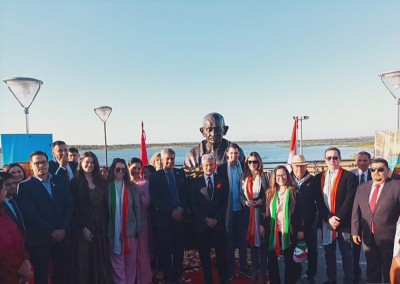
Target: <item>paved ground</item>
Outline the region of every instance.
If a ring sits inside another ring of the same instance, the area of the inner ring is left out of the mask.
[[[316,279],[318,283],[323,283],[327,280],[326,273],[325,256],[321,238],[318,234],[318,268],[317,272]],[[337,260],[337,283],[344,283],[344,273],[342,265],[341,254],[337,245],[337,254],[336,252]],[[362,249],[360,260],[360,264],[362,272],[362,279],[361,283],[366,283],[366,264],[365,255]],[[284,263],[282,257],[280,260],[280,265],[281,279],[284,279],[283,275],[284,267]],[[301,264],[303,265],[303,276],[307,270],[307,261]],[[297,283],[308,283],[307,279],[305,276]]]

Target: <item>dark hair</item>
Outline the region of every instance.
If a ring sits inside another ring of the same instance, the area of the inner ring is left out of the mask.
[[[226,152],[228,152],[230,148],[236,149],[239,150],[240,148],[238,144],[234,143],[230,143],[226,150]]]
[[[115,158],[112,163],[109,170],[108,181],[109,182],[110,182],[114,181],[115,177],[115,175],[114,171],[117,163],[121,163],[124,164],[126,169],[123,178],[124,182],[129,183],[130,183],[130,178],[127,165],[125,160],[120,158]]]
[[[85,172],[82,167],[82,163],[85,157],[86,158],[90,157],[93,159],[94,167],[93,171],[92,172],[93,181],[96,186],[102,186],[103,180],[100,173],[100,168],[97,156],[92,152],[90,151],[86,151],[88,152],[84,152],[80,158],[79,163],[77,169],[77,173],[76,177],[79,181],[81,185],[86,185],[84,186],[88,187],[88,184],[87,180],[85,176]]]
[[[3,189],[4,185],[4,181],[1,177],[0,179],[0,190]]]
[[[341,154],[339,149],[336,147],[328,147],[325,151],[324,155],[327,155],[325,154],[329,151],[337,151],[339,158],[341,158]]]
[[[8,165],[7,166],[7,167],[5,171],[7,173],[9,173],[11,169],[15,167],[19,167],[22,170],[23,174],[23,180],[25,180],[27,178],[26,175],[24,168],[19,164],[17,163],[12,163]]]
[[[371,154],[365,151],[360,151],[362,152],[357,153],[357,157],[359,155],[366,155],[370,161],[371,159]]]
[[[38,150],[39,151],[36,151],[31,154],[30,153],[29,160],[32,161],[32,157],[34,156],[38,156],[41,155],[45,156],[45,157],[48,162],[48,157],[46,153],[42,151]]]
[[[145,169],[149,169],[150,173],[152,174],[156,172],[156,171],[155,167],[149,164],[150,165],[147,165],[143,167],[142,168],[140,172],[140,175],[143,179],[143,173]]]
[[[371,162],[374,163],[383,163],[386,167],[387,168],[389,169],[389,166],[387,160],[382,158],[376,158]]]
[[[109,168],[106,166],[101,166],[100,165],[99,170],[102,169],[106,169],[107,171],[108,172],[109,172]]]
[[[59,140],[55,141],[51,144],[52,149],[53,148],[56,146],[65,145],[67,144],[63,141]]]
[[[270,188],[271,189],[267,190],[267,197],[271,199],[275,195],[279,188],[279,186],[276,181],[276,174],[279,169],[283,169],[285,172],[287,176],[287,180],[286,185],[290,188],[291,192],[292,196],[293,195],[295,190],[293,186],[292,185],[293,183],[292,178],[287,168],[283,165],[278,165],[273,171],[272,178],[271,176],[270,183]]]
[[[140,163],[142,168],[143,164],[140,158],[134,157],[130,159],[129,158],[128,165],[129,166],[135,163]]]
[[[68,152],[73,153],[79,153],[78,149],[74,147],[72,147],[68,149]]]
[[[257,152],[251,152],[246,158],[244,168],[243,180],[245,180],[247,177],[252,176],[251,170],[250,169],[248,165],[248,161],[249,157],[254,157],[257,159],[258,163],[258,167],[257,171],[259,175],[262,175],[263,173],[263,164],[262,160],[260,156]]]

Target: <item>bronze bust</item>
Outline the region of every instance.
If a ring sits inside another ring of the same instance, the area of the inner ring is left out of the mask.
[[[185,167],[197,167],[201,165],[201,158],[203,154],[213,154],[215,158],[218,165],[226,162],[226,151],[231,142],[222,137],[227,133],[229,127],[225,125],[224,119],[222,115],[218,113],[209,113],[204,117],[203,122],[203,127],[200,128],[200,132],[201,132],[205,139],[206,140],[201,141],[199,145],[193,148],[187,153],[186,158],[184,164]],[[243,164],[245,157],[242,149],[239,149],[240,152],[239,161]]]

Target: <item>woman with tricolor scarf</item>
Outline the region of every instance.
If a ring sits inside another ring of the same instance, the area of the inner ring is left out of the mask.
[[[120,284],[129,284],[136,283],[137,269],[136,263],[138,250],[138,235],[142,228],[141,203],[141,199],[140,194],[136,187],[130,180],[126,163],[124,159],[116,158],[110,167],[108,189],[108,204],[110,216],[110,220],[108,226],[108,236],[110,240],[110,254],[114,278],[114,282]]]
[[[266,194],[266,222],[269,229],[269,243],[268,264],[270,280],[272,284],[281,283],[277,257],[283,254],[285,262],[285,283],[291,284],[296,282],[301,277],[301,264],[294,262],[293,257],[294,250],[297,240],[302,240],[304,236],[302,229],[302,221],[300,215],[300,203],[296,202],[298,199],[298,192],[292,184],[288,170],[285,166],[281,165],[274,169],[270,182],[270,187]]]
[[[264,284],[267,270],[267,256],[268,246],[266,238],[266,232],[263,221],[265,217],[265,212],[263,209],[265,205],[265,192],[267,188],[267,180],[263,170],[263,163],[260,155],[256,152],[251,152],[247,157],[245,161],[242,186],[241,195],[241,201],[243,205],[249,212],[249,221],[246,235],[246,239],[251,251],[251,257],[253,272],[249,283],[260,283]]]

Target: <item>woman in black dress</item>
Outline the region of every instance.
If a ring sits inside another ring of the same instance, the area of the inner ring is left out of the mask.
[[[74,200],[74,213],[73,246],[74,283],[79,283],[104,284],[113,283],[111,263],[109,256],[107,232],[108,213],[106,195],[106,183],[101,177],[98,160],[94,153],[88,151],[81,156],[77,172],[77,176],[71,181],[71,190]]]

